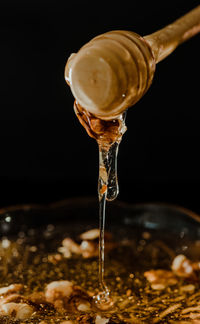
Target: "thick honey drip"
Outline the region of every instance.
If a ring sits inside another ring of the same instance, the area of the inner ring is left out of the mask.
[[[95,139],[103,148],[108,150],[112,144],[116,143],[114,142],[120,143],[122,136],[125,132],[126,131],[125,120],[125,114],[127,113],[124,113],[117,118],[112,120],[105,120],[98,118],[94,115],[82,108],[76,100],[74,104],[74,109],[77,116],[79,120],[82,125],[86,130],[89,136]]]
[[[123,135],[126,130],[125,121],[125,113],[118,118],[110,121],[101,120],[85,110],[75,101],[74,109],[79,120],[86,130],[89,135],[90,136],[96,139],[99,147],[99,173],[98,186],[99,208],[99,227],[100,231],[99,244],[99,293],[95,297],[95,301],[98,307],[102,309],[108,308],[112,306],[112,300],[110,296],[110,293],[104,281],[104,234],[105,226],[106,204],[106,200],[111,201],[115,199],[119,192],[117,173],[117,162],[118,148]]]
[[[104,235],[105,227],[106,205],[106,200],[114,200],[117,196],[119,191],[117,177],[117,156],[119,143],[115,142],[108,148],[103,147],[99,144],[99,173],[98,186],[99,208],[99,227],[100,231],[99,242],[99,293],[95,297],[95,301],[98,307],[104,310],[112,306],[112,301],[109,290],[106,285],[104,281]]]

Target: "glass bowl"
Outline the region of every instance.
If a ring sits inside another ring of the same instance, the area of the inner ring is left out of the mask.
[[[141,301],[147,297],[142,291],[148,284],[143,281],[139,287],[140,278],[135,275],[137,273],[142,274],[152,269],[161,269],[170,270],[173,259],[178,255],[183,254],[192,261],[200,261],[200,217],[191,211],[178,206],[158,203],[134,204],[129,204],[118,201],[107,203],[106,218],[106,231],[112,235],[115,248],[105,254],[105,277],[106,283],[113,293],[114,298],[118,298],[114,291],[125,289],[125,299],[134,298],[129,295],[131,290],[140,308],[135,316],[135,305],[133,312],[126,306],[122,313],[126,317],[136,316],[132,322],[116,320],[116,322],[112,319],[109,323],[150,323],[150,318],[155,318],[152,323],[168,323],[168,319],[167,315],[159,321],[155,312],[155,307],[150,307],[151,311],[144,315],[144,305]],[[0,255],[2,263],[0,267],[1,277],[1,287],[10,285],[14,282],[26,285],[28,281],[32,290],[35,291],[52,281],[65,280],[71,280],[85,289],[98,291],[98,255],[83,259],[66,259],[57,265],[56,259],[49,265],[49,269],[39,262],[34,270],[27,268],[28,260],[37,259],[37,251],[39,251],[42,262],[47,263],[49,255],[53,256],[66,237],[76,240],[80,234],[91,229],[98,228],[98,203],[97,199],[90,197],[67,199],[63,201],[47,205],[25,205],[6,208],[0,210],[1,255],[3,249],[8,251],[8,257]],[[10,262],[9,258],[12,253],[20,253],[19,260]],[[21,248],[16,252],[16,247],[13,242],[25,242],[25,248]],[[102,323],[89,318],[87,322],[76,320],[72,323]],[[153,291],[151,298],[158,299],[160,292]],[[34,271],[41,273],[43,277],[38,281]],[[49,323],[62,323],[56,320],[48,318]],[[23,323],[39,323],[32,318],[31,321],[23,321]],[[102,316],[107,319],[109,315],[104,312]],[[166,290],[173,296],[174,290]],[[190,282],[185,285],[192,288]],[[165,292],[162,296],[168,300]],[[62,319],[67,319],[66,314],[64,314]],[[158,305],[165,305],[165,301]],[[84,312],[79,316],[86,316]],[[169,323],[176,323],[175,321],[169,321]],[[183,298],[179,294],[177,298]],[[133,284],[130,280],[135,280]],[[119,282],[123,282],[122,287]],[[92,316],[87,312],[87,316]]]

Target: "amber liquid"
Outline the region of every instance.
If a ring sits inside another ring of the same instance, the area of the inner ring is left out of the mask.
[[[81,294],[74,305],[73,299],[69,301],[71,307],[59,312],[50,305],[38,306],[36,313],[25,321],[15,321],[12,316],[3,316],[0,312],[0,323],[15,324],[23,323],[34,324],[39,324],[42,320],[49,324],[61,323],[69,319],[75,323],[95,323],[96,317],[100,315],[113,323],[141,324],[158,323],[176,323],[185,321],[190,316],[196,316],[200,319],[200,309],[199,305],[200,291],[199,281],[193,282],[179,278],[176,285],[168,287],[162,290],[153,290],[143,275],[144,271],[152,269],[169,269],[172,259],[171,254],[176,255],[177,251],[170,249],[168,244],[162,243],[161,238],[166,240],[166,232],[152,231],[143,233],[141,228],[129,225],[125,227],[125,232],[121,231],[121,224],[113,226],[112,233],[118,244],[114,250],[109,252],[110,259],[105,269],[105,275],[111,279],[107,282],[112,293],[113,307],[107,307],[112,305],[109,294],[101,294],[108,291],[105,284],[99,298],[100,302],[95,304],[90,300],[91,305],[89,311],[82,311],[77,309],[77,305],[84,303]],[[67,280],[71,281],[93,295],[99,291],[98,282],[98,258],[86,259],[78,255],[74,255],[70,258],[63,258],[55,264],[50,261],[49,255],[57,253],[62,241],[61,237],[77,237],[81,234],[80,225],[84,230],[86,226],[84,219],[77,229],[76,222],[71,223],[49,224],[46,228],[42,227],[35,230],[29,228],[27,234],[20,231],[17,237],[12,237],[11,241],[4,237],[0,241],[0,255],[1,259],[0,274],[0,288],[16,283],[24,284],[23,295],[28,298],[34,293],[45,291],[46,285],[55,280]],[[186,286],[194,284],[194,291],[188,292],[181,289]],[[165,310],[176,306],[175,311],[168,314]],[[166,241],[172,243],[175,237],[171,236]],[[191,311],[186,311],[185,307],[190,307]],[[101,311],[94,306],[101,306]],[[82,316],[89,320],[83,321]],[[193,250],[192,244],[189,251]],[[145,236],[149,233],[149,238]]]
[[[110,294],[104,280],[104,234],[105,228],[106,206],[106,201],[112,201],[117,197],[119,190],[117,175],[117,162],[118,148],[123,135],[126,130],[125,122],[126,112],[121,115],[116,119],[105,121],[107,120],[102,120],[83,109],[77,101],[75,101],[74,108],[77,116],[80,122],[86,130],[89,135],[97,141],[99,148],[99,172],[98,187],[99,209],[99,228],[100,232],[99,241],[99,292],[95,297],[98,307],[106,309],[105,308],[111,304]]]
[[[113,201],[117,196],[119,191],[117,175],[117,159],[119,143],[115,142],[109,148],[99,145],[99,173],[98,186],[99,208],[99,228],[100,232],[99,241],[99,292],[96,298],[97,305],[101,308],[108,307],[112,305],[112,301],[110,297],[110,293],[105,283],[104,278],[104,252],[105,248],[104,235],[105,228],[106,206],[106,200]]]

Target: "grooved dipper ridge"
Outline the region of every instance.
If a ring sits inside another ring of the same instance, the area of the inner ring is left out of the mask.
[[[80,49],[77,54],[72,54],[69,58],[65,70],[65,78],[76,100],[80,106],[99,119],[110,120],[118,117],[124,110],[133,105],[143,96],[150,86],[154,75],[156,64],[166,57],[180,44],[200,32],[200,5],[194,9],[168,26],[148,36],[142,37],[133,32],[120,30],[111,31],[96,37],[89,42]]]

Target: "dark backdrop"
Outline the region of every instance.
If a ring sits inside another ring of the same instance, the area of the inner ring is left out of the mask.
[[[145,35],[163,27],[199,4],[199,1],[186,0],[160,1],[101,1],[17,0],[1,0],[0,8],[1,54],[1,74],[0,139],[1,143],[0,168],[0,205],[34,202],[49,202],[74,196],[96,195],[98,171],[98,154],[96,142],[88,137],[73,113],[73,99],[69,89],[65,83],[63,75],[66,61],[71,52],[75,52],[85,43],[98,34],[115,29],[126,29]],[[145,201],[164,201],[177,203],[200,212],[199,196],[200,186],[200,165],[199,148],[200,140],[199,127],[200,117],[199,110],[200,41],[200,36],[198,35],[181,46],[168,58],[158,65],[152,86],[143,99],[134,107],[129,110],[127,118],[128,130],[121,144],[119,155],[119,165],[120,199],[134,202]]]

